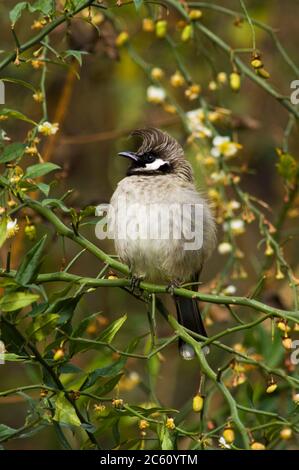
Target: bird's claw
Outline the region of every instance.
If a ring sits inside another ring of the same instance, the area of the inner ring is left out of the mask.
[[[168,285],[166,289],[168,293],[173,296],[174,294],[174,292],[175,288],[181,287],[180,286],[180,282],[178,280],[174,280],[172,281],[168,284]]]

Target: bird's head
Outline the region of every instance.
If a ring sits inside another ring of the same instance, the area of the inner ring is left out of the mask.
[[[175,139],[165,132],[155,128],[148,128],[144,129],[137,129],[130,134],[141,139],[141,144],[136,152],[129,151],[121,152],[118,155],[131,159],[131,164],[126,175],[158,175],[171,173],[191,182],[193,178],[193,174],[191,166],[184,157],[184,152],[181,146]]]

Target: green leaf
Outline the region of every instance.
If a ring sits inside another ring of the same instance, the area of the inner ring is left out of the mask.
[[[0,309],[5,312],[9,312],[23,308],[31,304],[39,299],[39,295],[35,294],[32,294],[28,292],[14,292],[12,293],[6,294],[1,298],[0,303]]]
[[[10,428],[12,427],[7,426],[4,424],[0,424],[0,440],[5,440],[9,438],[11,436],[16,432],[16,429]]]
[[[55,414],[53,418],[54,420],[59,422],[62,423],[74,426],[78,426],[82,425],[73,407],[70,402],[66,399],[64,394],[63,392],[58,394],[55,400]]]
[[[30,284],[35,278],[41,263],[41,258],[46,240],[47,236],[45,235],[28,251],[24,257],[22,262],[17,272],[15,279],[17,283],[24,286]]]
[[[26,171],[24,175],[24,178],[31,178],[31,179],[46,175],[48,173],[61,168],[60,166],[53,163],[38,163],[38,164],[30,166],[26,169]]]
[[[83,53],[85,55],[90,54],[86,51],[72,50],[66,50],[64,54],[64,58],[72,57],[76,59],[78,62],[81,67],[82,65],[82,57]]]
[[[5,116],[24,121],[34,125],[35,126],[37,126],[37,123],[26,116],[22,113],[16,110],[11,109],[7,108],[3,108],[0,112],[0,116]]]
[[[34,4],[29,6],[30,11],[35,12],[35,11],[39,11],[45,15],[49,15],[52,13],[54,13],[53,5],[55,5],[55,1],[54,3],[53,0],[36,0]]]
[[[26,9],[28,6],[28,2],[19,2],[21,3],[17,3],[13,9],[9,12],[9,16],[13,27],[15,24],[21,16],[24,9]]]
[[[175,438],[174,432],[169,431],[164,425],[161,430],[160,435],[161,449],[164,450],[174,450],[175,448],[174,444]]]
[[[34,322],[30,324],[29,328],[27,330],[28,335],[30,338],[33,337],[38,341],[42,341],[46,337],[52,333],[57,322],[59,318],[59,314],[44,314],[46,315],[41,315],[35,318]]]
[[[118,331],[119,331],[126,320],[128,315],[124,315],[109,325],[109,327],[105,329],[97,339],[97,340],[106,342],[109,344],[111,343]]]
[[[37,182],[35,186],[47,197],[49,194],[50,190],[50,186],[47,184],[40,182],[38,184]]]
[[[1,78],[1,81],[10,83],[14,83],[15,84],[20,85],[31,90],[31,91],[35,93],[36,91],[35,87],[32,84],[20,79],[12,78]]]
[[[25,149],[26,145],[22,143],[14,143],[7,146],[0,157],[0,163],[6,163],[19,158],[24,154]]]
[[[106,382],[106,383],[95,390],[94,393],[100,396],[104,396],[108,394],[109,392],[113,390],[120,380],[123,375],[122,372],[111,379]]]
[[[6,240],[7,236],[7,217],[2,217],[0,221],[0,247],[3,245]]]
[[[80,390],[84,390],[93,386],[99,377],[109,377],[113,376],[118,375],[123,368],[126,362],[127,358],[125,357],[116,362],[113,363],[105,367],[96,369],[89,374],[80,388]]]
[[[14,353],[4,353],[4,361],[7,362],[23,362],[27,360],[28,358],[19,355]]]

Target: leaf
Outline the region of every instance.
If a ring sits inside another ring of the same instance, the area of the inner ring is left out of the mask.
[[[5,312],[9,312],[23,308],[31,304],[39,299],[39,295],[26,292],[14,292],[5,295],[1,298],[0,303],[0,309]]]
[[[4,353],[4,361],[7,362],[23,362],[27,360],[28,358],[21,356],[18,355],[14,353]]]
[[[37,126],[37,123],[26,116],[22,113],[18,111],[11,109],[7,108],[3,108],[0,112],[0,116],[5,116],[10,117],[27,122],[34,125],[35,126]]]
[[[12,427],[7,426],[4,424],[0,424],[0,441],[5,440],[9,438],[11,436],[16,432],[16,429],[10,428]]]
[[[59,314],[44,314],[46,315],[41,315],[35,318],[35,322],[31,323],[27,331],[29,338],[34,337],[37,341],[41,341],[50,334],[52,333],[55,326],[59,318]]]
[[[94,393],[100,396],[104,396],[114,389],[123,375],[122,372],[111,379],[106,382],[106,383],[95,390]]]
[[[109,344],[111,343],[118,331],[119,331],[126,320],[128,315],[124,315],[109,325],[109,327],[105,329],[97,339],[97,340],[101,341],[106,342]]]
[[[47,184],[40,182],[38,184],[37,182],[35,186],[47,197],[48,197],[50,190],[50,186]]]
[[[161,432],[160,435],[161,449],[164,450],[174,450],[174,436],[172,432],[168,430],[165,426],[162,426]]]
[[[34,280],[36,276],[41,263],[41,258],[47,236],[45,235],[28,251],[24,257],[22,262],[18,270],[15,278],[16,282],[23,286],[30,284]]]
[[[0,248],[3,245],[6,240],[7,236],[7,217],[2,217],[0,223]]]
[[[134,0],[135,7],[137,11],[140,9],[143,3],[143,0]]]
[[[64,394],[63,392],[58,394],[55,400],[55,414],[53,418],[54,420],[59,422],[62,423],[74,426],[78,426],[82,425],[73,407],[70,402],[66,399]]]
[[[6,163],[19,158],[24,154],[25,149],[26,145],[22,143],[14,143],[7,146],[0,157],[0,163]]]
[[[65,50],[64,58],[72,57],[76,59],[78,62],[81,67],[82,65],[82,55],[85,54],[85,55],[90,54],[86,51],[72,50],[67,50],[66,52]]]
[[[12,78],[1,78],[1,81],[11,83],[17,84],[29,89],[35,93],[36,91],[35,87],[31,84],[27,82],[20,79]]]
[[[35,12],[35,11],[39,11],[45,15],[49,15],[52,13],[54,13],[53,5],[55,5],[55,1],[54,3],[53,0],[37,0],[34,4],[29,6],[30,11]]]
[[[27,167],[26,171],[24,175],[24,178],[31,178],[31,179],[46,175],[50,172],[61,168],[60,166],[50,162],[48,163],[38,163],[38,164]]]
[[[105,367],[96,369],[89,374],[80,388],[80,390],[84,390],[94,385],[98,378],[103,377],[109,377],[113,376],[118,375],[123,368],[127,360],[127,358],[125,357],[116,362],[113,363]]]
[[[19,2],[21,3],[17,3],[13,9],[9,12],[9,16],[13,27],[15,24],[21,16],[24,9],[26,9],[28,6],[28,2]]]
[[[66,213],[69,213],[70,211],[70,210],[61,200],[57,199],[45,199],[42,201],[42,205],[44,206],[51,207],[57,207],[61,210]]]

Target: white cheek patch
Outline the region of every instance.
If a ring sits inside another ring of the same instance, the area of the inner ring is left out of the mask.
[[[168,162],[162,159],[157,158],[154,162],[146,164],[144,169],[143,170],[149,171],[153,171],[157,170],[166,164],[167,166],[168,164]]]

